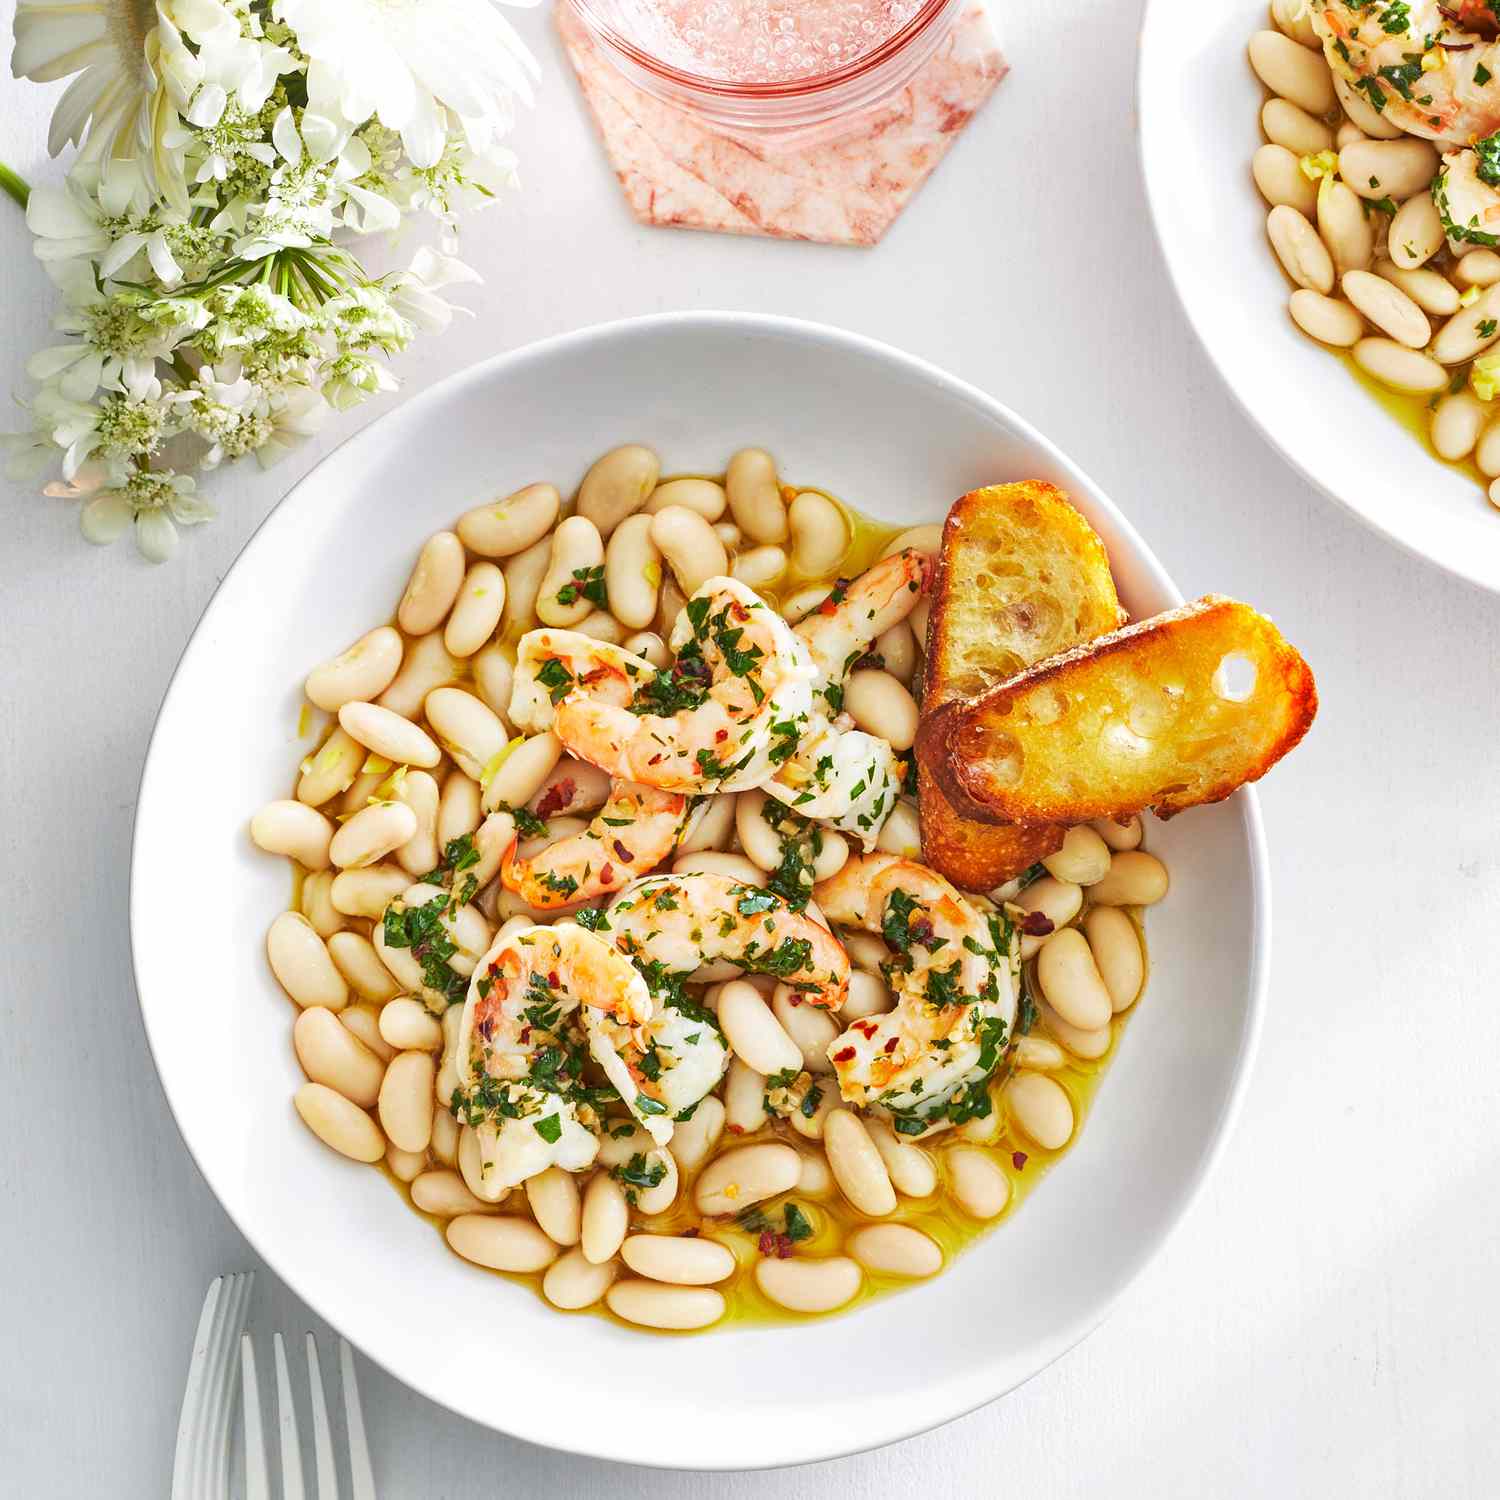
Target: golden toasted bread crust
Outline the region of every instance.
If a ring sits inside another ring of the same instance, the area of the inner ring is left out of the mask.
[[[968,701],[950,703],[924,719],[917,752],[932,768],[951,805],[962,815],[998,823],[1034,825],[1125,817],[1152,807],[1160,817],[1227,797],[1239,786],[1258,779],[1304,736],[1317,710],[1317,694],[1310,668],[1270,621],[1243,603],[1217,596],[1210,596],[1048,659]],[[1239,658],[1255,668],[1254,683],[1242,696],[1230,679]]]
[[[978,489],[960,498],[949,511],[930,600],[922,701],[924,717],[952,700],[971,696],[1037,661],[1117,627],[1123,620],[1103,543],[1061,490],[1046,482],[1028,481]],[[918,745],[918,792],[924,860],[964,890],[993,890],[1061,846],[1063,826],[996,826],[990,814],[984,823],[960,816],[940,790],[937,767]]]

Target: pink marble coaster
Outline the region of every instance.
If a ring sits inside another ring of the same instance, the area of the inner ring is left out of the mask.
[[[853,137],[772,154],[717,132],[694,117],[649,96],[624,78],[598,49],[572,10],[558,3],[556,23],[632,212],[642,223],[864,246],[875,244],[940,161],[954,139],[1009,71],[982,6],[971,8],[909,86]]]

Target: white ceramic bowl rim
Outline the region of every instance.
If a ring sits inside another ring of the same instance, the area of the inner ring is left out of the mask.
[[[1244,107],[1245,150],[1218,137],[1208,120],[1177,118],[1168,102],[1196,59],[1167,53],[1162,38],[1183,39],[1183,28],[1172,24],[1173,6],[1193,11],[1190,21],[1201,21],[1205,12],[1183,0],[1146,0],[1139,35],[1136,78],[1136,142],[1149,214],[1175,296],[1198,341],[1239,408],[1286,463],[1325,496],[1411,555],[1486,590],[1500,592],[1500,523],[1472,477],[1442,463],[1373,400],[1334,356],[1295,330],[1283,311],[1288,289],[1262,230],[1265,206],[1249,180],[1249,155],[1263,140],[1258,128],[1260,89],[1245,60],[1245,47],[1254,30],[1271,26],[1262,0],[1212,12],[1211,25],[1236,27],[1235,80],[1216,78],[1203,86],[1219,107]],[[1173,212],[1173,199],[1192,203],[1195,222],[1213,226],[1214,245],[1188,246]],[[1219,268],[1216,293],[1195,290],[1195,249]],[[1252,355],[1275,338],[1280,360],[1273,380],[1261,379]],[[1365,430],[1373,459],[1331,440],[1328,434]],[[1253,275],[1239,275],[1235,263],[1242,242],[1253,249]],[[1208,166],[1190,157],[1202,139],[1222,157]],[[1223,67],[1225,57],[1210,51],[1207,66]]]
[[[157,738],[174,705],[186,664],[214,632],[220,599],[233,573],[262,547],[279,543],[265,531],[289,505],[312,504],[323,472],[347,446],[373,443],[377,422],[348,438],[295,486],[253,533],[186,644],[157,715],[138,790],[132,853],[131,926],[133,968],[148,1044],[184,1144],[232,1220],[258,1255],[302,1299],[394,1377],[460,1415],[518,1437],[585,1455],[665,1468],[720,1469],[771,1467],[837,1457],[900,1440],[962,1415],[1020,1385],[1087,1336],[1158,1252],[1192,1205],[1221,1153],[1246,1088],[1264,1014],[1269,960],[1270,892],[1263,826],[1253,789],[1241,790],[1225,807],[1233,810],[1246,845],[1250,925],[1243,1019],[1234,1043],[1233,1073],[1190,1180],[1174,1185],[1162,1226],[1114,1270],[1103,1296],[1034,1342],[1027,1370],[1002,1372],[998,1362],[945,1381],[935,1391],[913,1393],[909,1411],[874,1431],[834,1427],[817,1439],[778,1448],[771,1434],[758,1427],[741,1441],[712,1452],[676,1452],[611,1433],[584,1418],[568,1431],[521,1422],[509,1427],[482,1399],[440,1383],[431,1369],[417,1369],[389,1345],[378,1317],[352,1327],[311,1287],[282,1227],[266,1217],[252,1218],[244,1201],[227,1202],[208,1155],[205,1125],[184,1110],[182,1078],[163,1063],[167,1004],[148,999],[142,954],[148,920],[142,891],[147,839],[142,811],[171,806],[171,790],[155,786]],[[1135,562],[1166,595],[1181,599],[1157,560],[1107,498],[1047,440],[993,398],[914,357],[847,331],[787,318],[731,312],[657,314],[570,332],[484,361],[438,383],[399,408],[408,422],[496,372],[623,340],[632,341],[689,330],[826,347],[888,366],[911,382],[931,385],[1034,446],[1132,549]],[[1004,1225],[986,1242],[992,1246],[1006,1233]],[[669,1407],[669,1393],[659,1394],[664,1413]]]

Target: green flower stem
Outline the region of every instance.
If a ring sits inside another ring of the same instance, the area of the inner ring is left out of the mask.
[[[30,190],[28,184],[5,163],[0,162],[0,187],[24,210],[28,204]]]

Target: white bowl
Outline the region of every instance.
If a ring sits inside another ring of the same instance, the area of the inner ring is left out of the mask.
[[[1442,463],[1359,383],[1343,361],[1299,332],[1285,310],[1290,289],[1265,235],[1266,206],[1251,180],[1250,158],[1264,140],[1258,121],[1264,92],[1245,54],[1253,32],[1270,26],[1265,0],[1227,0],[1215,6],[1196,0],[1147,0],[1141,34],[1138,73],[1139,140],[1148,200],[1167,266],[1190,323],[1231,391],[1270,443],[1311,482],[1389,539],[1460,577],[1500,592],[1500,519],[1474,478]]]
[[[870,514],[904,524],[938,520],[956,495],[988,481],[1037,476],[1065,486],[1107,541],[1124,601],[1139,616],[1180,602],[1152,553],[1092,483],[1033,430],[982,393],[892,349],[828,328],[759,316],[686,314],[619,323],[551,340],[468,369],[391,412],[328,457],[264,522],[223,582],[186,649],[159,715],[140,788],[132,871],[132,931],[138,992],[153,1054],[187,1146],[231,1217],[277,1275],[372,1359],[425,1395],[483,1424],[550,1447],[644,1464],[702,1469],[778,1466],[850,1453],[915,1433],[967,1411],[1028,1379],[1094,1328],[1186,1210],[1221,1145],[1247,1071],[1263,1001],[1268,932],[1268,882],[1258,811],[1250,794],[1151,829],[1150,840],[1172,869],[1173,893],[1149,918],[1154,974],[1077,1146],[1018,1211],[937,1279],[837,1318],[796,1325],[732,1326],[684,1340],[631,1331],[599,1317],[558,1315],[530,1290],[461,1262],[379,1173],[337,1158],[302,1127],[289,1102],[301,1078],[290,1044],[292,1016],[263,959],[262,935],[291,892],[286,866],[253,850],[245,828],[254,809],[286,791],[301,752],[297,729],[303,674],[388,614],[423,537],[478,501],[542,477],[572,487],[593,455],[627,439],[655,444],[672,470],[716,471],[740,445],[768,444],[790,479],[824,484]]]

